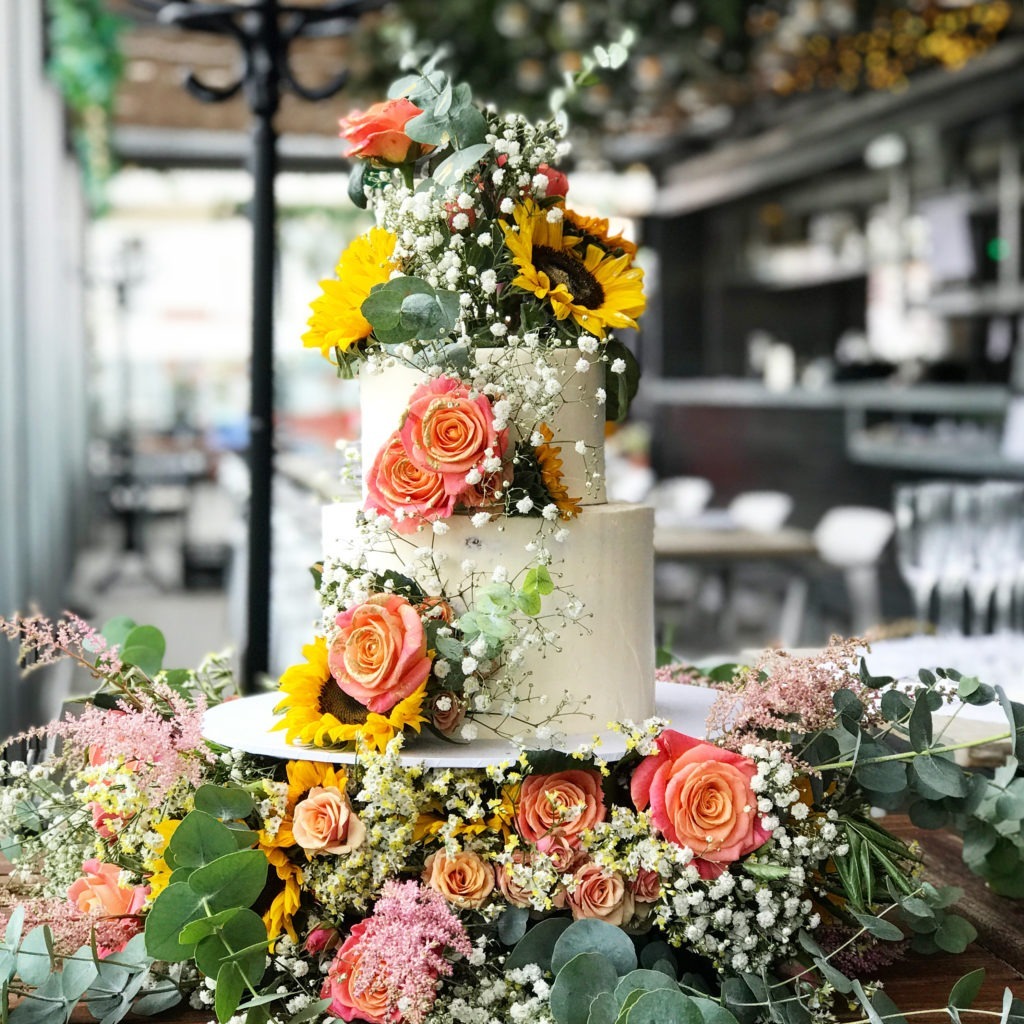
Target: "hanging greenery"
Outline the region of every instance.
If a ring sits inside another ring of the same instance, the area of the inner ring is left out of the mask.
[[[124,71],[124,59],[120,46],[120,36],[124,26],[123,20],[111,13],[103,0],[46,0],[49,50],[48,72],[60,91],[70,114],[75,145],[78,153],[88,198],[94,213],[102,213],[106,205],[105,192],[107,183],[114,169],[111,140],[111,130],[116,92]]]

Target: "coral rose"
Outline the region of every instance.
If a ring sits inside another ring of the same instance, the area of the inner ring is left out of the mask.
[[[634,915],[634,899],[620,873],[606,869],[593,862],[586,862],[574,871],[573,882],[566,893],[566,899],[574,919],[592,918],[602,920],[619,928]]]
[[[315,954],[331,950],[338,946],[340,939],[338,931],[333,927],[325,925],[319,925],[310,931],[305,940],[303,947],[309,954]]]
[[[643,811],[650,804],[652,821],[667,839],[694,852],[695,864],[703,878],[716,878],[730,864],[761,846],[772,834],[763,827],[757,812],[757,799],[749,783],[758,769],[750,759],[672,730],[665,730],[657,739],[658,753],[645,758],[634,771],[631,782],[631,795],[636,808]]]
[[[340,121],[340,135],[349,144],[344,156],[354,156],[389,165],[399,165],[412,162],[435,147],[412,141],[404,131],[408,121],[423,111],[405,97],[376,103],[365,111],[354,111]]]
[[[443,849],[429,856],[425,862],[422,878],[425,884],[439,893],[452,905],[461,909],[476,909],[482,906],[493,891],[495,883],[494,868],[473,851],[464,850],[450,857]]]
[[[630,883],[630,889],[636,901],[643,903],[653,903],[659,898],[661,891],[661,879],[657,872],[649,869],[641,868],[634,879]]]
[[[375,974],[369,966],[363,964],[360,943],[368,923],[364,920],[355,925],[337,953],[321,990],[321,998],[332,1000],[326,1012],[331,1016],[348,1022],[356,1020],[377,1024],[400,1021],[402,1013],[396,1008],[389,1010],[389,997],[385,986],[378,981],[379,971]]]
[[[431,521],[450,517],[454,509],[456,496],[447,492],[442,474],[416,464],[410,458],[397,430],[378,453],[366,478],[367,498],[365,507],[387,515],[393,520],[395,532],[408,533],[417,529],[423,520]]]
[[[570,769],[558,773],[529,775],[523,782],[516,817],[517,829],[524,839],[536,843],[553,834],[563,836],[574,849],[578,847],[581,833],[605,820],[606,815],[600,773],[594,769]]]
[[[116,917],[139,914],[149,892],[148,886],[121,887],[120,882],[121,869],[116,865],[102,862],[96,859],[89,859],[82,864],[84,876],[76,880],[68,889],[68,899],[80,912],[109,917]]]
[[[346,795],[335,786],[322,787],[316,786],[309,790],[308,795],[295,806],[293,814],[293,836],[300,847],[308,854],[326,854],[337,855],[349,853],[361,846],[366,836],[365,827],[352,810]]]
[[[475,469],[483,478],[482,463],[489,455],[501,458],[507,443],[507,431],[496,431],[490,400],[481,393],[472,398],[469,388],[456,378],[442,375],[418,386],[413,393],[400,433],[406,451],[415,465],[442,474],[446,493],[457,497],[473,487],[465,477]]]
[[[338,615],[336,622],[340,630],[329,649],[328,664],[331,674],[344,692],[374,713],[384,714],[422,685],[430,672],[431,660],[427,653],[427,640],[419,614],[406,598],[392,594],[376,594],[369,597],[366,602]]]

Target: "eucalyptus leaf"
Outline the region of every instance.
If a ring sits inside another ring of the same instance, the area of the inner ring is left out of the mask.
[[[40,925],[30,931],[23,939],[17,953],[18,974],[25,983],[32,986],[41,986],[55,969],[52,954],[52,938],[47,925]]]
[[[912,760],[912,770],[917,779],[926,786],[946,796],[961,797],[967,795],[967,782],[963,771],[953,762],[938,755],[922,754]]]
[[[12,912],[7,922],[5,929],[4,944],[12,951],[17,947],[20,942],[24,924],[25,912],[25,908],[24,904],[18,904]]]
[[[524,937],[529,920],[529,910],[525,908],[510,906],[500,916],[497,923],[497,931],[499,939],[507,946],[513,946]]]
[[[237,964],[231,961],[226,961],[221,964],[216,976],[215,1003],[215,1010],[219,1021],[224,1024],[234,1015],[245,989],[245,980]]]
[[[161,1013],[179,1004],[183,1000],[182,992],[174,981],[168,978],[163,978],[136,1000],[132,1007],[132,1013],[147,1016]]]
[[[265,970],[267,938],[266,928],[260,916],[248,909],[239,909],[220,929],[217,934],[202,939],[195,947],[195,963],[207,977],[217,977],[222,964],[228,962],[235,964],[248,984],[254,987],[259,983]]]
[[[900,941],[905,937],[900,928],[891,922],[882,918],[867,914],[853,913],[858,922],[874,937],[887,941]]]
[[[556,976],[562,967],[581,952],[599,952],[612,963],[617,974],[624,975],[635,969],[637,965],[636,951],[631,939],[619,928],[597,919],[581,919],[572,923],[556,941],[552,953],[551,969]]]
[[[215,817],[201,810],[194,810],[187,814],[172,836],[168,845],[177,866],[196,868],[210,863],[220,857],[235,852],[237,848],[236,840],[229,829]]]
[[[237,786],[205,784],[199,787],[194,798],[195,808],[203,811],[219,819],[244,819],[254,812],[253,796],[247,791]]]
[[[859,763],[855,769],[854,774],[858,782],[868,790],[883,793],[899,793],[906,789],[907,772],[906,765],[898,761],[875,763]]]
[[[136,622],[127,616],[119,616],[107,620],[102,626],[100,631],[103,638],[109,645],[121,647],[130,633],[136,626]]]
[[[237,850],[194,870],[187,882],[194,892],[206,899],[208,910],[214,912],[232,908],[251,906],[260,895],[266,883],[268,861],[261,850]]]
[[[629,1011],[626,1018],[626,1024],[702,1024],[703,1018],[700,1010],[694,1000],[677,990],[659,990],[643,993]]]
[[[596,952],[579,952],[558,969],[549,996],[551,1013],[559,1024],[587,1024],[591,1001],[602,993],[611,993],[616,976],[615,967],[606,957]]]
[[[909,719],[909,734],[912,747],[917,751],[925,751],[931,746],[933,733],[932,724],[932,714],[925,700],[920,698],[915,703]]]
[[[71,1005],[76,1004],[89,988],[98,976],[98,970],[92,959],[90,948],[87,944],[78,950],[73,956],[64,958],[60,975],[63,996]]]
[[[145,931],[146,951],[154,959],[169,962],[176,962],[192,958],[195,947],[193,943],[182,944],[179,940],[179,934],[187,923],[205,915],[202,905],[202,897],[195,893],[185,881],[171,884],[159,894],[146,917]]]
[[[852,990],[852,983],[844,974],[822,957],[814,957],[813,963],[824,979],[842,994],[849,994]]]
[[[481,160],[492,150],[492,145],[485,143],[478,143],[457,150],[450,155],[435,168],[432,175],[435,182],[443,188],[455,184],[463,178],[468,172],[477,168]]]
[[[971,942],[977,938],[977,933],[973,926],[963,918],[957,915],[950,914],[944,917],[934,935],[935,943],[945,952],[958,954],[963,952]]]
[[[948,1005],[960,1009],[965,1009],[970,1007],[978,995],[986,973],[984,969],[977,969],[964,975],[954,984],[948,999]]]
[[[325,1012],[331,1004],[332,999],[320,999],[312,1002],[303,1008],[299,1010],[288,1019],[287,1024],[302,1024],[319,1016]]]

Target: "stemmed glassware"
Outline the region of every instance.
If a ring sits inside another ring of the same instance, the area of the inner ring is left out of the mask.
[[[894,499],[898,566],[913,596],[917,620],[929,622],[933,594],[937,594],[937,624],[940,633],[959,633],[965,626],[965,598],[969,595],[971,633],[986,633],[990,623],[996,632],[1011,628],[1014,601],[1020,603],[1024,570],[1024,482],[986,481],[977,485],[935,482],[897,487]]]

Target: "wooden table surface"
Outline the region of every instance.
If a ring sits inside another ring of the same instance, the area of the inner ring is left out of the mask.
[[[960,839],[947,832],[929,832],[916,829],[904,816],[890,815],[885,820],[886,827],[906,840],[918,840],[924,849],[927,877],[938,886],[955,885],[965,893],[955,910],[971,921],[978,933],[978,939],[961,955],[936,954],[928,956],[910,953],[901,961],[886,969],[880,976],[886,991],[902,1012],[911,1012],[944,1006],[953,983],[966,973],[982,968],[987,972],[974,1008],[997,1012],[1001,1010],[1004,989],[1008,987],[1020,998],[1024,998],[1024,901],[1012,901],[995,896],[988,891],[984,883],[962,864]],[[211,1020],[213,1011],[171,1010],[158,1019],[170,1024],[195,1024]],[[922,1014],[911,1021],[948,1022],[948,1015],[942,1010],[935,1014]],[[92,1020],[82,1008],[71,1019],[77,1023]],[[5,865],[0,861],[0,876],[5,872]]]
[[[654,550],[657,558],[676,559],[690,561],[714,561],[804,558],[816,554],[816,548],[810,531],[794,528],[783,528],[769,533],[742,529],[712,529],[696,527],[672,527],[656,526],[654,533]]]

